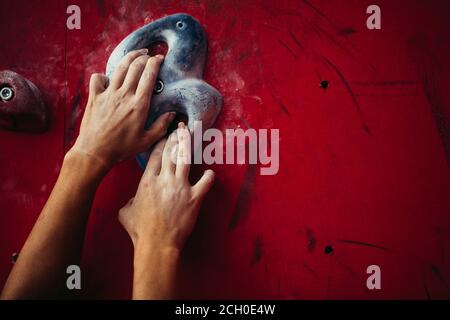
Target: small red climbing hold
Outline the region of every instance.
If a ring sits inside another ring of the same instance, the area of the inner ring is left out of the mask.
[[[42,99],[40,91],[34,84],[17,73],[9,70],[0,71],[0,129],[36,133],[40,133],[47,130],[49,123],[49,115],[48,110]]]

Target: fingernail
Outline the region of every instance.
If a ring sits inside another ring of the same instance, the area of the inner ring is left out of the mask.
[[[139,53],[143,54],[147,54],[148,52],[148,50],[149,49],[146,48],[138,50]]]
[[[164,58],[164,56],[160,54],[156,55],[155,58],[157,58],[157,59],[162,61]]]
[[[215,172],[213,170],[209,169],[204,172],[207,174],[210,181],[213,181],[215,177]]]

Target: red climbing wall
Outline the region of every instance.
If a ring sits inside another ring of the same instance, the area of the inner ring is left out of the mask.
[[[197,18],[206,29],[210,41],[205,79],[222,93],[225,99],[223,111],[216,124],[217,128],[280,128],[280,170],[276,176],[260,176],[258,166],[236,165],[215,165],[217,181],[202,210],[198,224],[184,252],[179,287],[184,298],[268,298],[297,299],[322,298],[450,298],[450,169],[449,165],[450,33],[450,1],[377,0],[382,12],[382,30],[371,31],[366,28],[366,8],[373,2],[364,0],[328,1],[323,0],[249,1],[225,0],[169,1],[50,1],[0,0],[0,68],[13,70],[32,80],[41,90],[52,112],[52,125],[47,133],[40,136],[0,131],[0,286],[4,283],[11,267],[11,253],[19,251],[50,192],[61,165],[63,155],[75,139],[86,101],[89,76],[94,72],[103,72],[109,55],[122,38],[138,27],[164,15],[185,11]],[[82,267],[83,295],[87,298],[130,298],[133,247],[117,220],[117,212],[135,192],[141,172],[133,159],[113,169],[99,189],[89,224]],[[382,289],[371,291],[366,288],[366,268],[373,264],[381,266]],[[71,3],[81,7],[81,30],[66,30],[66,8]],[[195,166],[193,176],[198,176],[207,166]],[[324,80],[329,81],[328,90],[318,86]]]

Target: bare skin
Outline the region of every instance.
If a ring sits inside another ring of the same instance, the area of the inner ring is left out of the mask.
[[[105,175],[114,165],[147,149],[163,137],[175,115],[170,113],[161,116],[148,131],[144,130],[144,123],[150,103],[150,98],[159,69],[163,60],[163,56],[147,57],[147,50],[130,52],[121,62],[108,86],[106,76],[97,73],[91,77],[88,101],[77,141],[65,156],[60,174],[49,198],[22,249],[19,258],[13,268],[1,294],[1,299],[36,299],[61,297],[68,291],[66,287],[66,268],[73,264],[79,265],[81,256],[86,225],[94,196],[98,186]],[[174,278],[165,275],[175,272],[178,253],[182,246],[172,246],[169,235],[185,229],[180,220],[172,219],[173,223],[165,225],[168,217],[178,217],[183,212],[190,213],[199,203],[192,207],[194,200],[190,202],[183,198],[178,199],[181,189],[170,191],[158,190],[162,186],[173,186],[174,182],[164,175],[165,179],[149,176],[158,161],[158,152],[154,152],[134,201],[121,211],[121,221],[132,235],[136,250],[135,257],[135,285],[140,281],[154,287],[150,289],[136,285],[133,291],[135,298],[158,297],[155,293],[158,289],[165,293],[163,298],[171,298]],[[141,273],[144,269],[153,270],[155,274]],[[166,226],[165,230],[156,230],[157,226]],[[150,226],[135,227],[144,223]],[[157,256],[164,258],[156,261]],[[211,173],[205,173],[208,179]],[[157,150],[163,148],[161,143]],[[186,232],[178,234],[187,236]],[[158,270],[154,269],[157,262]]]
[[[187,238],[191,233],[194,227],[202,200],[214,183],[214,174],[213,170],[207,170],[195,185],[191,186],[188,179],[190,167],[190,146],[189,131],[184,124],[180,122],[178,130],[171,134],[168,140],[163,140],[156,146],[151,155],[145,172],[140,182],[136,195],[119,213],[119,219],[131,238],[134,246],[134,266],[133,299],[170,299],[174,297],[175,276],[180,253]]]

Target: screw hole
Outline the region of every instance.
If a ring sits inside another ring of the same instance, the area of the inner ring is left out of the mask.
[[[164,87],[164,82],[162,80],[158,79],[155,84],[154,89],[154,93],[157,94],[161,93],[163,91]]]
[[[183,29],[185,25],[184,24],[182,21],[178,21],[176,24],[177,28],[179,29]]]
[[[323,80],[322,82],[321,80],[320,87],[321,88],[325,90],[329,88],[329,81],[325,80]]]
[[[0,99],[4,101],[8,101],[12,99],[14,96],[14,91],[11,87],[7,86],[5,86],[0,89]]]
[[[327,245],[324,249],[324,253],[330,255],[328,254],[332,254],[334,249],[333,248],[331,245]]]

